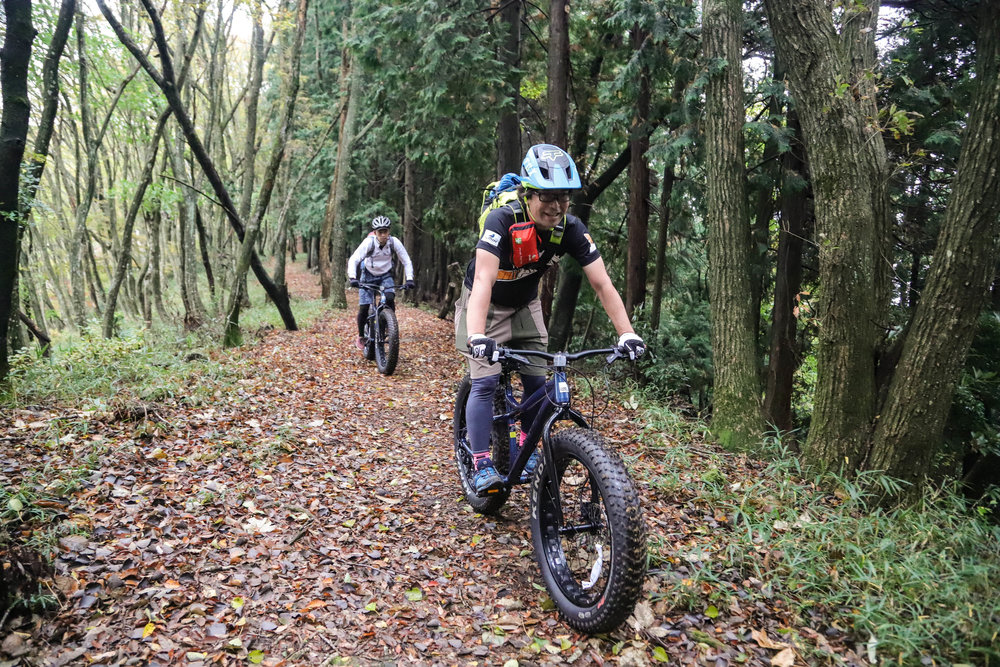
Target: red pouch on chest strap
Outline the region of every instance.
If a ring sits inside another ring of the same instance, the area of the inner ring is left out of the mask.
[[[534,224],[530,221],[511,225],[510,230],[512,249],[512,262],[515,267],[520,268],[526,265],[539,260],[538,239]]]

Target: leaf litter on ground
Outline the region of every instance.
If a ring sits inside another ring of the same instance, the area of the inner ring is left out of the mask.
[[[204,664],[238,662],[269,665],[356,664],[710,664],[805,664],[793,648],[805,639],[818,638],[840,664],[864,664],[852,651],[809,629],[789,632],[789,611],[766,601],[751,581],[698,578],[697,570],[719,555],[714,535],[728,523],[682,484],[668,489],[652,482],[664,474],[753,478],[755,463],[741,456],[721,459],[731,468],[714,474],[693,462],[688,469],[668,470],[655,452],[638,447],[637,401],[630,394],[610,403],[596,425],[628,458],[641,494],[651,543],[659,543],[639,605],[629,622],[609,635],[590,637],[576,633],[558,619],[533,561],[524,487],[517,489],[498,518],[477,515],[463,500],[453,463],[451,425],[454,391],[465,367],[452,346],[452,323],[400,303],[401,357],[394,376],[384,377],[354,348],[354,312],[333,311],[306,332],[269,331],[257,342],[231,354],[247,365],[236,391],[216,396],[214,404],[190,406],[178,401],[155,405],[156,429],[67,406],[34,407],[0,419],[0,434],[8,444],[0,481],[9,486],[37,472],[88,471],[73,486],[43,488],[37,501],[53,503],[62,538],[56,548],[51,588],[59,593],[58,613],[12,622],[3,628],[5,664]],[[290,288],[313,294],[315,277],[292,264]],[[693,451],[713,446],[692,440]]]

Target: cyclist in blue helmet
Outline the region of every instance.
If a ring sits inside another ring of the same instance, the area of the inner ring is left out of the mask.
[[[645,352],[644,342],[634,331],[621,298],[613,284],[590,233],[580,219],[568,213],[572,192],[583,187],[575,162],[562,148],[549,144],[538,144],[529,149],[522,163],[517,200],[491,211],[487,216],[473,258],[467,268],[462,294],[456,305],[456,347],[469,361],[472,386],[467,405],[467,427],[476,470],[472,485],[480,496],[501,488],[502,480],[489,456],[489,439],[492,426],[493,398],[501,368],[493,363],[498,343],[524,349],[546,350],[548,338],[537,288],[545,271],[567,253],[579,262],[618,334],[618,345],[634,360]],[[545,384],[544,369],[527,367],[521,370],[525,396]],[[522,433],[527,433],[535,416],[533,412],[522,419]],[[524,472],[529,476],[537,464],[536,452]]]

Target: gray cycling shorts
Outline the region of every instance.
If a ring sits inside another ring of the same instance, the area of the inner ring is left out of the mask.
[[[536,297],[526,305],[517,308],[500,306],[491,303],[487,314],[485,335],[500,343],[514,348],[547,351],[548,336],[544,321],[540,300]],[[461,296],[456,304],[455,323],[455,337],[456,349],[466,357],[469,363],[471,377],[475,379],[499,374],[501,370],[500,364],[491,364],[481,359],[474,359],[469,353],[467,343],[468,334],[466,318],[466,311],[470,290],[463,285]],[[521,372],[527,375],[545,376],[545,369],[529,366],[523,368]]]

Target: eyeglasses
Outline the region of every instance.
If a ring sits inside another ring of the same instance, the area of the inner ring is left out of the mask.
[[[540,202],[545,203],[550,203],[557,202],[561,204],[565,204],[569,202],[571,198],[570,193],[566,192],[541,191],[536,193],[537,196]]]

